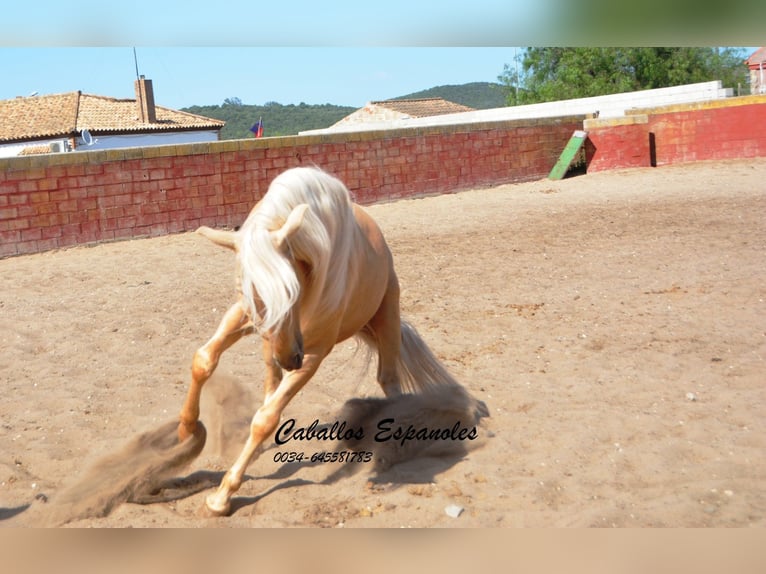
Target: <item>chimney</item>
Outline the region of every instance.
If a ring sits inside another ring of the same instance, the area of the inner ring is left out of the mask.
[[[156,117],[152,81],[147,79],[142,75],[135,82],[136,101],[138,106],[138,116],[143,123],[156,123]]]

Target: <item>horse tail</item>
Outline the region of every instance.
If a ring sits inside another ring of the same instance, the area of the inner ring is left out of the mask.
[[[400,353],[397,367],[399,372],[400,381],[404,391],[417,393],[432,391],[439,387],[462,387],[433,353],[413,325],[406,321],[401,321],[401,340]]]
[[[489,416],[489,410],[484,402],[473,397],[450,373],[434,354],[414,327],[408,322],[401,320],[401,342],[399,356],[396,365],[396,369],[401,390],[412,395],[418,395],[430,402],[434,400],[444,407],[451,405],[461,412],[469,412],[478,419]],[[357,334],[368,350],[372,351],[378,347],[379,343],[377,335],[368,325]],[[372,358],[372,352],[366,357],[369,362]]]
[[[446,408],[449,404],[459,410],[455,412],[464,412],[477,419],[489,416],[489,411],[487,406],[484,402],[473,397],[449,372],[443,364],[433,353],[414,327],[406,321],[401,321],[401,331],[402,335],[398,365],[401,387],[407,392],[436,397],[440,404]]]
[[[207,238],[216,244],[232,250],[237,251],[238,247],[237,238],[237,233],[232,231],[220,230],[213,229],[205,226],[201,226],[195,231],[199,234]]]

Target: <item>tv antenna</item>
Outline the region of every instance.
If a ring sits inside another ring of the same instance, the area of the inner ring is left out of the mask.
[[[136,51],[136,47],[133,47],[134,63],[135,63],[136,79],[140,79],[138,63]]]

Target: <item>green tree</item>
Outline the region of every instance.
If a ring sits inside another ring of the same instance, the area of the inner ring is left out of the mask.
[[[508,105],[543,102],[673,86],[720,79],[725,87],[737,88],[747,81],[747,70],[743,62],[745,56],[741,48],[697,48],[691,47],[671,48],[659,47],[637,48],[559,48],[539,48],[529,47],[519,56],[514,65],[505,64],[503,72],[498,78],[510,91]]]

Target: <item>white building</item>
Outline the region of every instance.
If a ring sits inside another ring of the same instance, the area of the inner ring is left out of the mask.
[[[136,99],[122,99],[86,94],[79,91],[60,94],[23,97],[0,101],[0,158],[40,153],[61,153],[74,151],[217,141],[225,122],[155,105],[152,82],[141,76],[135,83]]]
[[[367,106],[327,128],[300,132],[300,135],[426,127],[440,125],[452,125],[540,118],[590,114],[604,118],[623,117],[634,109],[710,101],[733,96],[733,88],[723,88],[720,80],[700,83],[599,96],[499,108],[423,115],[408,114],[388,115],[366,113]]]
[[[748,57],[744,62],[748,66],[750,77],[750,86],[751,94],[766,94],[766,47],[761,47]]]

